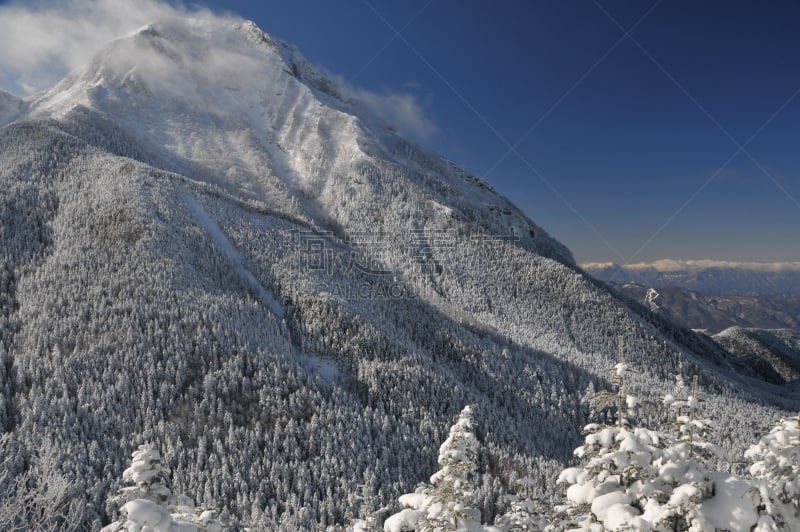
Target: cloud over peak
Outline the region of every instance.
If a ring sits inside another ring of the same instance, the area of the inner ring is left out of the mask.
[[[0,76],[0,89],[18,95],[29,95],[53,86],[70,72],[87,65],[94,55],[112,40],[129,34],[154,21],[196,15],[205,17],[232,18],[215,14],[204,8],[190,8],[157,0],[69,0],[63,1],[35,0],[23,3],[15,1],[0,4]],[[338,77],[337,82],[346,84],[347,92],[386,123],[394,125],[399,132],[417,140],[427,140],[437,129],[426,114],[415,95],[391,90],[376,92],[349,86]]]
[[[98,50],[110,41],[133,31],[151,21],[189,13],[187,9],[152,0],[139,0],[132,2],[121,0],[68,0],[63,2],[43,1],[34,1],[23,4],[16,2],[0,5],[0,48],[3,52],[0,56],[0,88],[16,94],[28,94],[51,87],[69,72],[86,64]]]

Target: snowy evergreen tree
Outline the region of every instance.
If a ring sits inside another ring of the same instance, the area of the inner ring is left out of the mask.
[[[800,529],[800,416],[781,419],[768,433],[746,451],[745,458],[750,464],[749,471],[757,485],[766,510],[781,510],[782,519]]]
[[[631,403],[625,393],[621,360],[615,368],[617,391],[597,394],[601,405],[613,404],[618,412],[616,426],[588,425],[585,444],[576,450],[576,455],[589,458],[584,466],[565,470],[558,479],[568,484],[566,505],[562,510],[568,515],[567,526],[574,526],[576,530],[635,530],[665,532],[745,531],[772,532],[795,530],[799,524],[774,495],[768,480],[754,484],[717,469],[728,459],[723,449],[712,442],[713,422],[698,415],[701,401],[698,379],[694,377],[691,389],[686,386],[681,375],[677,375],[675,391],[663,401],[670,412],[671,434],[631,427],[630,418],[621,410]],[[762,440],[761,446],[755,446],[749,456],[767,457],[771,442]],[[776,440],[788,442],[792,437],[782,434]],[[766,471],[763,464],[755,465],[754,472]]]
[[[709,441],[713,430],[712,421],[697,417],[698,406],[701,401],[697,377],[694,378],[691,390],[685,385],[682,375],[678,372],[674,392],[664,397],[664,404],[670,412],[669,425],[673,433],[669,439],[670,443],[662,452],[656,463],[657,475],[652,481],[650,497],[645,511],[646,517],[657,530],[705,530],[714,527],[702,513],[702,504],[714,494],[716,477],[711,474],[726,457],[723,449]]]
[[[123,480],[134,484],[121,489],[119,493],[112,497],[111,501],[121,506],[132,500],[139,499],[146,499],[165,506],[171,494],[164,482],[160,453],[153,447],[149,445],[142,445],[132,453],[132,464],[123,471]]]
[[[535,482],[531,477],[525,477],[516,481],[519,488],[518,494],[509,496],[509,508],[506,513],[496,518],[494,524],[505,532],[532,532],[545,530],[550,524],[550,517],[552,510],[542,498],[535,496],[532,492],[532,488]]]
[[[155,448],[149,445],[141,445],[132,455],[132,465],[123,472],[123,479],[134,484],[123,488],[108,501],[120,507],[121,518],[103,528],[103,532],[127,531],[132,532],[222,532],[223,526],[211,510],[196,508],[192,499],[183,494],[174,496],[165,483],[160,454]]]
[[[400,503],[406,508],[391,516],[384,523],[384,532],[439,532],[452,531],[475,532],[495,529],[481,525],[480,511],[470,505],[476,468],[476,460],[479,443],[473,431],[474,424],[473,413],[476,405],[467,405],[461,412],[457,421],[451,428],[448,437],[440,447],[438,462],[440,469],[430,477],[430,485],[422,485],[412,494],[406,494],[400,497]]]
[[[796,507],[800,507],[800,416],[781,419],[758,443],[750,447],[745,454],[745,458],[750,462],[749,472],[754,478],[763,480],[771,485],[782,502],[791,503]]]
[[[378,532],[384,528],[381,525],[383,518],[391,510],[387,507],[376,508],[378,504],[377,498],[369,493],[369,487],[365,484],[358,485],[358,493],[354,496],[361,504],[361,516],[357,518],[348,515],[349,524],[346,529],[349,532]]]
[[[611,370],[612,382],[617,390],[599,392],[592,398],[595,408],[613,407],[616,414],[616,424],[611,426],[592,423],[583,428],[586,434],[584,444],[576,449],[574,455],[586,461],[582,466],[564,469],[557,482],[567,484],[566,504],[558,510],[566,515],[567,526],[572,526],[579,530],[592,530],[634,528],[646,529],[647,522],[641,517],[650,494],[651,482],[658,472],[654,465],[660,457],[663,445],[662,435],[656,431],[632,426],[627,412],[636,406],[637,398],[625,390],[625,375],[633,371],[623,360],[622,340],[620,337],[617,362]]]
[[[686,387],[681,375],[676,376],[676,386],[675,390],[678,395],[666,396],[663,404],[672,412],[671,425],[675,432],[674,436],[675,442],[673,446],[682,455],[697,462],[699,466],[708,469],[715,469],[719,463],[728,460],[724,449],[709,441],[714,431],[714,424],[710,419],[698,417],[698,410],[700,403],[705,401],[700,397],[700,390],[697,376],[693,377],[692,386],[690,390]]]

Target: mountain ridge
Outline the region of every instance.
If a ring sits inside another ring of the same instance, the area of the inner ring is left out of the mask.
[[[767,329],[786,328],[800,330],[800,293],[778,294],[707,294],[671,286],[658,287],[654,295],[647,286],[630,283],[620,285],[612,285],[615,290],[647,306],[656,312],[660,312],[676,323],[688,328],[706,331],[714,335],[732,326]],[[655,295],[655,299],[649,303],[645,300]]]
[[[740,357],[747,357],[759,361],[762,366],[766,365],[775,374],[770,378],[777,382],[792,382],[797,383],[800,379],[800,332],[792,329],[777,329],[747,328],[735,326],[715,334],[713,339]]]

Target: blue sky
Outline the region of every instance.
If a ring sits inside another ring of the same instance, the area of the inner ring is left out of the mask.
[[[491,182],[541,226],[570,247],[579,261],[635,262],[662,258],[776,261],[800,259],[800,45],[795,22],[800,19],[800,1],[776,0],[770,2],[669,0],[526,1],[408,0],[402,2],[370,0],[295,0],[291,2],[208,1],[199,3],[219,12],[231,12],[255,21],[264,31],[297,45],[310,60],[368,90],[412,93],[438,131],[421,142]]]

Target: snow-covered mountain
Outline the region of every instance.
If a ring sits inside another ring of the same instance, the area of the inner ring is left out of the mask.
[[[717,333],[734,326],[767,329],[786,328],[800,330],[800,292],[784,294],[706,294],[672,286],[659,287],[654,294],[649,287],[631,283],[613,286],[616,290],[684,327],[703,330],[711,334]]]
[[[620,284],[633,283],[656,288],[672,286],[709,294],[758,294],[767,295],[800,292],[800,263],[792,262],[763,263],[702,260],[662,260],[649,263],[635,263],[624,265],[619,265],[612,263],[588,263],[580,265],[583,270],[599,279]]]
[[[75,73],[32,102],[31,117],[62,117],[79,105],[122,128],[150,157],[150,162],[219,187],[241,200],[257,202],[269,210],[300,219],[318,229],[349,232],[397,230],[395,219],[410,218],[409,205],[440,225],[480,222],[491,235],[517,235],[525,248],[570,264],[570,252],[537,227],[505,199],[497,195],[488,184],[391,133],[392,124],[382,124],[355,92],[312,66],[293,48],[268,36],[249,21],[197,19],[164,22],[145,27],[132,36],[112,42],[86,69]],[[390,183],[378,178],[387,173],[393,177]]]
[[[307,63],[296,50],[268,36],[251,23],[209,15],[157,22],[108,45],[92,62],[43,94],[2,105],[18,112],[0,133],[0,423],[24,457],[46,442],[56,450],[90,528],[108,521],[104,502],[132,449],[145,442],[158,444],[176,490],[200,494],[201,502],[222,504],[233,520],[289,530],[306,530],[389,504],[434,468],[439,443],[463,405],[474,404],[481,429],[483,483],[477,495],[488,519],[504,502],[498,498],[512,479],[530,475],[541,490],[549,489],[577,443],[587,414],[586,392],[603,387],[621,335],[631,364],[638,368],[631,387],[652,398],[670,387],[679,364],[698,374],[729,447],[749,445],[753,427],[799,407],[799,391],[765,381],[762,375],[706,337],[692,333],[619,298],[577,268],[569,251],[479,178],[397,135],[353,89]],[[3,462],[13,475],[26,467],[23,459]]]

